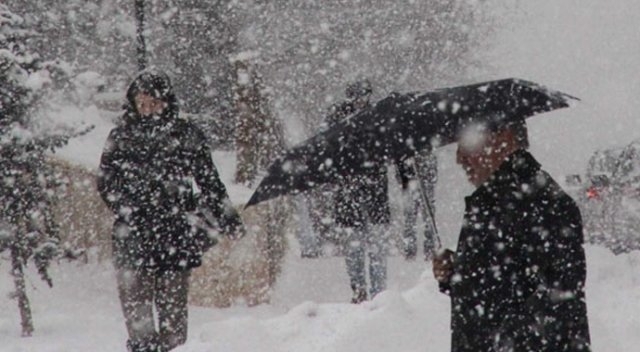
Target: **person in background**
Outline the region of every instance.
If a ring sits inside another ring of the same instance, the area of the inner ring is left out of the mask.
[[[575,203],[545,171],[528,150],[528,136],[524,120],[507,121],[498,118],[486,124],[468,127],[458,140],[457,161],[464,170],[475,191],[465,199],[466,207],[456,253],[446,249],[433,260],[433,272],[442,289],[451,299],[451,350],[455,352],[502,351],[526,351],[549,352],[590,351],[590,342],[585,295],[586,268],[581,215]]]
[[[416,230],[418,214],[422,213],[425,226],[423,248],[425,260],[431,260],[438,244],[436,230],[433,224],[435,215],[435,187],[437,180],[437,158],[430,148],[416,153],[413,157],[397,162],[396,166],[398,173],[398,177],[402,186],[404,207],[403,252],[406,259],[414,259],[418,253]],[[428,209],[425,209],[424,198],[429,202]]]
[[[343,177],[333,189],[333,218],[340,234],[344,239],[345,244],[344,253],[346,257],[346,265],[352,291],[352,303],[359,303],[375,296],[386,288],[387,270],[387,230],[390,219],[390,211],[388,193],[387,165],[382,162],[373,162],[366,174],[351,174]],[[333,106],[326,119],[326,123],[329,127],[370,106],[371,85],[367,79],[349,84],[346,90],[346,96],[347,100],[340,104]],[[367,284],[366,266],[367,256],[369,263],[369,284]]]
[[[119,125],[110,132],[101,159],[97,184],[101,197],[115,215],[113,230],[113,251],[119,295],[129,337],[127,347],[130,352],[151,352],[168,351],[186,342],[188,317],[187,302],[190,270],[200,265],[203,252],[214,244],[218,232],[234,237],[243,234],[240,218],[230,203],[225,187],[220,180],[204,135],[193,123],[178,117],[178,103],[167,74],[151,70],[140,73],[128,87],[126,110]],[[154,319],[154,309],[157,315],[158,329]],[[210,226],[194,226],[203,222]]]

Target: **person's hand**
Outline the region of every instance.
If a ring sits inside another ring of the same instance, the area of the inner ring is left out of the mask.
[[[449,280],[453,272],[453,262],[455,257],[455,253],[448,249],[446,249],[441,252],[437,253],[433,259],[433,273],[436,280],[441,283],[447,283]]]

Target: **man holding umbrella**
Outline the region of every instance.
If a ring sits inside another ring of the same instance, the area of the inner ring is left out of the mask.
[[[419,93],[393,94],[336,126],[311,138],[290,151],[270,168],[270,172],[248,202],[248,206],[293,191],[303,191],[321,184],[337,182],[342,174],[363,174],[372,160],[397,160],[429,147],[458,142],[458,160],[477,189],[466,200],[466,212],[456,252],[447,251],[436,258],[433,264],[434,273],[442,288],[452,298],[452,351],[586,351],[590,347],[584,288],[586,272],[580,213],[575,203],[540,166],[529,152],[525,118],[569,106],[575,98],[532,82],[514,78],[509,78]]]
[[[452,351],[589,351],[590,345],[584,288],[586,272],[581,216],[575,203],[541,167],[528,150],[527,130],[524,120],[489,119],[487,123],[468,126],[459,134],[457,160],[476,189],[466,200],[466,208],[456,253],[446,250],[433,261],[433,270],[442,290],[451,297]]]

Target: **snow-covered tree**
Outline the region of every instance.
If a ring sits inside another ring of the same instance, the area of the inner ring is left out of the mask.
[[[431,89],[464,81],[469,71],[477,62],[477,54],[485,44],[484,39],[492,27],[492,19],[482,1],[452,0],[409,1],[371,0],[342,0],[308,1],[284,0],[269,1],[256,0],[238,3],[236,12],[243,27],[238,37],[239,50],[259,52],[263,61],[265,85],[273,91],[275,110],[289,126],[304,127],[307,135],[315,134],[330,105],[343,99],[346,85],[355,80],[367,78],[373,83],[373,97],[382,98],[392,91],[410,91]]]
[[[236,119],[235,138],[238,160],[235,180],[239,183],[245,183],[250,185],[255,181],[259,171],[267,168],[284,149],[284,143],[282,126],[272,113],[269,104],[269,92],[265,89],[261,74],[258,72],[259,68],[253,61],[259,61],[249,53],[242,53],[232,59],[235,67],[234,102]]]
[[[235,124],[233,113],[233,68],[228,57],[236,51],[237,22],[232,1],[228,0],[146,0],[147,42],[149,47],[150,63],[161,68],[172,76],[173,82],[181,100],[181,111],[196,115],[204,130],[215,139],[227,146],[231,146]]]
[[[30,39],[30,47],[46,58],[55,58],[70,63],[76,72],[97,72],[106,78],[110,90],[122,89],[136,72],[135,41],[135,24],[132,0],[69,0],[65,1],[49,0],[5,0],[4,3],[21,15],[28,26],[40,34]]]
[[[0,171],[2,178],[0,185],[0,252],[10,252],[17,299],[22,317],[23,335],[29,336],[33,330],[29,301],[26,294],[23,268],[29,260],[33,260],[42,278],[51,286],[52,282],[47,271],[51,260],[61,254],[57,230],[52,213],[52,189],[56,183],[55,176],[46,163],[46,152],[64,145],[76,132],[72,130],[56,131],[37,111],[43,107],[40,103],[47,91],[44,87],[51,83],[52,73],[36,53],[30,50],[27,44],[37,34],[26,25],[24,19],[13,12],[5,5],[0,5],[0,81],[4,83],[0,87]]]
[[[235,134],[235,147],[237,154],[237,164],[235,178],[235,182],[251,185],[258,179],[259,172],[265,170],[284,150],[284,143],[283,130],[280,122],[272,112],[270,104],[271,95],[265,86],[260,71],[260,59],[250,52],[244,52],[232,57],[231,61],[234,65],[234,110],[236,119]],[[267,259],[266,283],[269,287],[273,285],[281,269],[282,261],[286,248],[286,230],[292,209],[287,201],[267,204],[261,208],[260,212],[262,217],[264,249]]]

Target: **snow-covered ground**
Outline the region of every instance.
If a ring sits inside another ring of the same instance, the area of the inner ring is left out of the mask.
[[[446,351],[449,347],[449,299],[439,292],[431,274],[430,265],[421,261],[406,261],[399,257],[390,257],[389,276],[389,289],[370,302],[359,305],[349,304],[350,294],[343,258],[300,259],[296,242],[291,238],[291,247],[285,259],[282,272],[273,291],[271,304],[255,307],[236,306],[226,309],[190,308],[189,338],[187,344],[176,350],[186,352],[229,351],[300,352],[325,351]],[[54,288],[48,289],[31,267],[28,275],[28,288],[33,310],[36,331],[33,337],[21,339],[17,303],[7,298],[13,288],[7,260],[1,260],[0,277],[0,352],[28,352],[123,351],[126,334],[117,296],[113,269],[109,263],[84,265],[76,263],[65,263],[53,267]],[[594,351],[632,351],[640,342],[640,289],[640,251],[617,257],[604,248],[589,246],[587,250],[588,275],[587,298]],[[437,216],[445,247],[454,247],[462,208],[462,196],[470,191],[453,159],[453,147],[440,150],[440,179],[436,192],[439,205]],[[225,184],[231,184],[233,160],[228,153],[215,153],[214,158]],[[234,185],[228,188],[235,203],[246,201],[249,191]]]
[[[283,275],[274,291],[272,304],[252,308],[242,307],[220,309],[190,308],[189,342],[176,351],[189,352],[229,351],[298,352],[333,351],[349,352],[366,351],[446,351],[449,347],[449,302],[447,297],[439,293],[428,264],[417,262],[405,262],[395,256],[390,262],[390,289],[371,301],[360,305],[346,303],[349,294],[342,261],[338,258],[302,260],[292,252],[287,258]],[[0,276],[0,351],[15,352],[72,352],[89,351],[100,352],[123,351],[126,334],[115,288],[114,274],[110,265],[94,265],[64,264],[52,270],[56,285],[51,289],[45,287],[33,271],[29,273],[29,292],[32,304],[36,331],[33,337],[21,338],[16,302],[6,298],[13,284],[5,270]],[[587,247],[588,272],[587,299],[594,351],[635,351],[640,343],[640,289],[640,253],[616,256],[599,247]]]
[[[494,67],[482,79],[490,79],[514,76],[535,81],[580,97],[582,101],[577,107],[533,118],[530,123],[532,151],[558,181],[567,174],[582,172],[591,153],[598,148],[624,144],[639,137],[640,125],[640,71],[636,66],[640,59],[640,2],[633,0],[537,0],[521,2],[524,9],[514,25],[498,33],[495,47],[485,60]],[[449,300],[437,290],[428,263],[406,262],[396,256],[390,260],[389,289],[372,301],[359,305],[348,304],[349,290],[342,258],[301,260],[293,247],[286,258],[281,276],[274,290],[272,304],[251,308],[239,306],[226,309],[190,308],[189,341],[179,351],[199,352],[214,351],[298,351],[447,351],[449,347]],[[16,302],[7,298],[13,287],[6,260],[0,260],[0,352],[28,352],[123,351],[126,334],[115,287],[113,270],[109,264],[93,265],[64,264],[53,268],[54,289],[46,288],[33,272],[29,273],[28,289],[33,308],[36,332],[32,338],[21,338]],[[587,300],[594,351],[636,351],[640,343],[640,252],[616,256],[602,248],[587,246]],[[463,196],[470,192],[459,169],[453,162],[453,148],[440,150],[440,179],[436,193],[438,208],[437,221],[446,247],[454,247],[461,217]],[[65,114],[86,114],[98,127],[91,133],[73,142],[60,154],[68,159],[94,168],[111,124],[109,115],[99,117],[96,111],[66,111]],[[215,159],[235,203],[242,204],[251,191],[230,184],[233,160],[222,154],[215,154]]]

